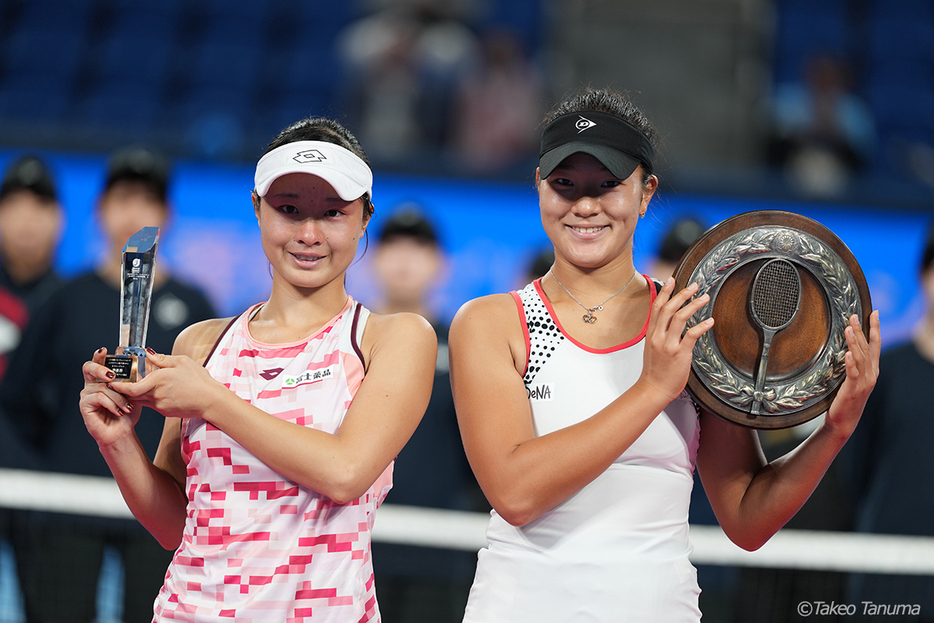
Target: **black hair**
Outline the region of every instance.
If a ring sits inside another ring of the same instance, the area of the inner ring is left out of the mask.
[[[167,157],[161,153],[140,145],[132,145],[116,150],[108,159],[107,170],[104,191],[108,191],[115,185],[122,182],[133,182],[142,184],[162,203],[167,203],[168,199],[169,182],[171,174],[171,165]]]
[[[332,143],[344,148],[355,154],[369,166],[369,160],[362,146],[356,137],[346,128],[338,122],[329,118],[317,116],[311,116],[295,122],[283,129],[278,134],[267,146],[264,155],[281,146],[298,141],[318,141]],[[368,192],[361,197],[365,217],[369,219],[375,213],[375,207]]]
[[[378,240],[381,244],[401,238],[411,239],[437,247],[441,246],[436,229],[432,224],[422,213],[421,209],[415,204],[409,203],[398,209],[381,228]]]
[[[660,136],[657,130],[640,108],[635,105],[627,92],[622,92],[607,88],[596,89],[591,87],[585,87],[567,95],[547,113],[543,121],[543,125],[547,125],[559,117],[567,114],[588,111],[598,111],[618,117],[641,131],[649,140],[657,153],[659,146]],[[647,182],[652,173],[644,170],[643,184]]]
[[[551,268],[555,261],[555,255],[554,248],[550,247],[539,252],[533,259],[527,270],[527,276],[530,280],[534,280],[544,276]]]
[[[922,274],[928,271],[934,263],[934,221],[931,221],[928,227],[927,233],[921,259],[920,270]]]
[[[697,239],[705,232],[706,228],[698,219],[686,217],[675,222],[666,233],[661,243],[658,255],[660,259],[674,263],[678,262]]]
[[[26,155],[17,159],[7,168],[0,186],[0,201],[16,191],[27,190],[49,203],[57,202],[56,184],[52,174],[45,162],[36,156]]]

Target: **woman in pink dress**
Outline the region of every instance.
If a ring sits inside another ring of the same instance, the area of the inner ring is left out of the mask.
[[[80,401],[82,414],[133,513],[162,544],[176,552],[154,606],[154,621],[379,621],[370,555],[370,534],[376,510],[391,486],[392,462],[418,424],[429,400],[436,354],[436,338],[428,322],[414,314],[372,315],[345,292],[345,275],[373,213],[372,176],[363,148],[344,127],[326,118],[307,118],[288,127],[275,138],[257,165],[252,201],[273,278],[270,298],[232,319],[217,319],[193,325],[178,337],[172,355],[149,353],[150,373],[137,383],[112,383],[113,375],[103,364],[106,349],[100,349],[84,367],[85,386]],[[154,408],[166,417],[163,439],[153,460],[146,456],[132,430],[143,405]]]

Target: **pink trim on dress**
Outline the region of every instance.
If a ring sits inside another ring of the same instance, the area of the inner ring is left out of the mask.
[[[521,325],[523,330],[525,345],[525,350],[526,354],[525,361],[525,366],[522,372],[523,378],[528,371],[528,366],[531,353],[531,341],[526,316],[520,295],[517,291],[510,292],[516,303],[520,316]]]
[[[638,335],[632,339],[622,344],[604,349],[598,349],[590,347],[580,342],[571,336],[564,328],[560,322],[554,310],[550,301],[545,294],[541,285],[541,279],[537,279],[533,283],[551,318],[559,330],[567,339],[580,348],[588,352],[599,354],[604,354],[613,352],[627,348],[636,344],[644,338],[647,332],[647,328],[651,317],[652,306],[656,297],[656,290],[652,281],[648,276],[642,274],[649,286],[650,294],[650,298],[649,313],[646,321],[642,329]]]

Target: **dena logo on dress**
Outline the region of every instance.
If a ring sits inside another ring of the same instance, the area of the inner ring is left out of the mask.
[[[535,386],[527,386],[528,399],[536,401],[553,401],[553,389],[551,383],[545,383]]]

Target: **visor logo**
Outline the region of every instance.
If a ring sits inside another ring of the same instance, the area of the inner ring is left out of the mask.
[[[576,121],[575,127],[578,131],[580,133],[596,125],[595,123],[588,119],[581,116],[577,122]]]
[[[308,163],[321,162],[327,159],[323,153],[316,149],[312,149],[296,153],[293,159],[297,162],[302,163]]]

